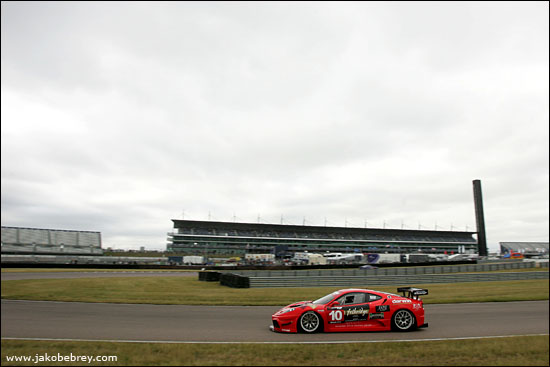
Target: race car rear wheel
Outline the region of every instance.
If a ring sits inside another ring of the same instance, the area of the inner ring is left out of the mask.
[[[313,311],[307,311],[300,317],[299,322],[300,329],[308,333],[313,333],[319,330],[320,328],[321,323],[321,319],[318,314],[317,314]]]
[[[408,331],[413,329],[416,325],[416,321],[414,316],[409,310],[402,309],[395,312],[392,318],[392,329],[400,331]]]

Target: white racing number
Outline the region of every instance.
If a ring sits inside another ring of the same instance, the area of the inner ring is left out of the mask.
[[[338,322],[342,321],[343,317],[343,311],[341,310],[333,310],[329,313],[330,319],[331,317],[331,322]]]

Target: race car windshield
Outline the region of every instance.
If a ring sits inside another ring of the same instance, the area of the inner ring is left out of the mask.
[[[319,299],[312,302],[314,304],[326,304],[336,297],[341,292],[337,291],[336,291]]]

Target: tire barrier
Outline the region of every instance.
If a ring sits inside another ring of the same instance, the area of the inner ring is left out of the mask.
[[[206,271],[203,271],[199,272],[199,281],[220,281],[220,277],[221,273],[219,272]]]
[[[250,288],[250,278],[245,276],[237,275],[239,274],[227,273],[223,273],[220,277],[220,284],[226,286],[234,288]]]

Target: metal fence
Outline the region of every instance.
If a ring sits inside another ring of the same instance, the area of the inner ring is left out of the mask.
[[[431,274],[459,273],[464,272],[485,272],[539,268],[548,268],[548,261],[544,262],[519,262],[503,263],[481,264],[430,266],[392,267],[369,269],[326,269],[304,270],[253,270],[231,271],[232,273],[251,277],[276,277],[285,276],[289,277],[304,276],[343,276],[388,275],[408,275]]]
[[[268,287],[307,287],[330,286],[342,286],[349,287],[353,286],[366,287],[374,285],[407,285],[414,284],[447,283],[474,282],[495,281],[525,280],[532,279],[548,279],[549,275],[548,271],[532,271],[534,272],[486,273],[448,274],[420,275],[364,276],[311,276],[305,277],[301,276],[297,277],[249,277],[249,285],[251,288]]]
[[[548,262],[515,262],[513,263],[483,264],[415,267],[404,268],[354,269],[307,270],[249,271],[231,272],[249,278],[250,287],[306,287],[329,286],[356,286],[367,287],[373,285],[415,284],[470,282],[539,279],[548,279],[549,272],[542,269],[548,267]],[[539,268],[544,271],[510,272],[512,270],[528,269]]]

